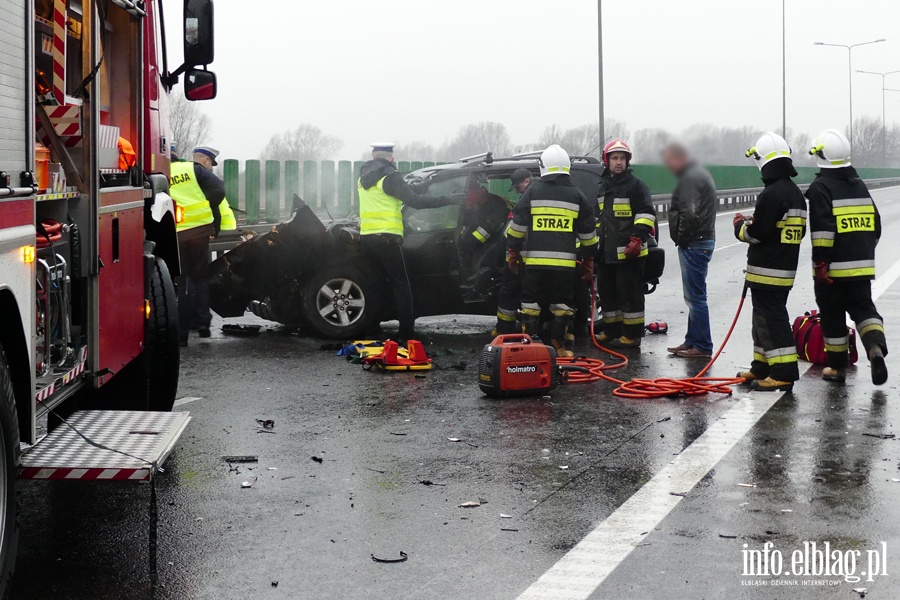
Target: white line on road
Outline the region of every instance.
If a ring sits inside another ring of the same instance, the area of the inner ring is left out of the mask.
[[[684,494],[690,491],[756,424],[782,396],[778,394],[757,393],[751,398],[741,399],[681,453],[592,531],[519,596],[517,600],[586,600],[627,557],[631,552],[681,501]],[[875,300],[900,277],[900,259],[888,271],[873,284],[872,295]],[[808,365],[801,375],[810,370]]]
[[[173,406],[180,406],[192,402],[197,401],[203,399],[200,397],[185,397],[180,399],[179,399],[174,402]]]

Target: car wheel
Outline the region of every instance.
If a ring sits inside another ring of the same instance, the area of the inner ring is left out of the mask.
[[[176,397],[180,370],[180,351],[178,339],[178,321],[177,298],[174,283],[164,259],[156,258],[150,277],[149,296],[150,312],[145,323],[145,338],[146,384],[149,396],[148,403],[149,409],[155,411],[171,411]]]
[[[7,598],[9,593],[9,585],[16,559],[18,536],[16,480],[17,461],[19,444],[19,435],[15,401],[10,373],[2,346],[0,346],[0,598]]]
[[[361,272],[354,267],[336,266],[326,268],[312,276],[304,288],[303,303],[306,320],[313,330],[325,337],[348,340],[363,333],[367,325],[370,305],[367,301],[367,286]]]

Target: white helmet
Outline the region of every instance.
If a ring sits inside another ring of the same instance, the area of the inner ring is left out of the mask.
[[[851,165],[851,146],[849,140],[839,131],[835,129],[827,129],[820,133],[813,142],[813,147],[809,150],[809,154],[815,156],[817,164],[820,168],[827,169],[846,167]]]
[[[570,172],[571,162],[568,154],[563,148],[555,144],[550,146],[541,154],[540,161],[540,170],[541,176],[554,175],[568,175]]]
[[[791,149],[785,140],[778,134],[771,132],[767,132],[760,137],[755,146],[749,149],[745,154],[746,157],[755,159],[760,170],[767,164],[772,161],[781,158],[790,158],[791,154]]]

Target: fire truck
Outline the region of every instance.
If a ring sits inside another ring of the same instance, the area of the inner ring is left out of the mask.
[[[180,370],[174,278],[180,270],[175,230],[180,211],[168,194],[169,152],[167,98],[181,76],[188,101],[215,98],[217,77],[206,68],[213,60],[213,0],[183,0],[184,63],[170,72],[166,52],[163,12],[174,0],[3,0],[0,4],[0,468],[0,597],[5,597],[17,550],[16,484],[22,479],[150,482],[188,424],[189,413],[172,412]]]

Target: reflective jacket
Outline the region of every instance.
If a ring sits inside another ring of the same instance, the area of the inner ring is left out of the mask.
[[[595,215],[592,204],[572,182],[568,175],[551,175],[535,181],[527,188],[513,210],[513,219],[507,230],[508,248],[523,252],[526,268],[575,269],[579,252],[593,252],[597,242]]]
[[[236,218],[229,204],[227,199],[223,199],[219,206],[219,210],[221,217],[220,226],[220,230],[224,231],[237,229],[237,223]]]
[[[214,223],[214,215],[210,203],[200,186],[195,171],[195,162],[172,162],[170,166],[169,193],[177,205],[183,209],[183,220],[175,226],[178,232]]]
[[[791,290],[796,276],[801,242],[806,232],[807,209],[803,194],[791,178],[797,174],[789,160],[778,159],[764,166],[762,173],[765,187],[758,197],[752,221],[739,223],[735,227],[735,235],[738,240],[749,244],[747,256],[746,281],[751,289],[770,289]]]
[[[865,184],[858,176],[853,166],[836,169],[823,169],[817,176],[806,192],[806,196],[809,200],[810,224],[813,249],[813,262],[823,262],[829,265],[829,276],[834,279],[849,280],[870,280],[875,278],[875,249],[881,235],[880,215]]]
[[[358,188],[360,208],[360,235],[386,234],[404,236],[404,228],[402,216],[402,202],[386,193],[383,188],[385,178],[381,177],[373,187],[365,188],[359,183]]]
[[[632,236],[640,238],[643,243],[641,257],[648,255],[647,240],[656,223],[656,216],[648,186],[629,169],[618,175],[614,175],[607,169],[602,176],[597,200],[599,248],[599,259],[607,263],[615,263],[626,260],[624,252]]]

